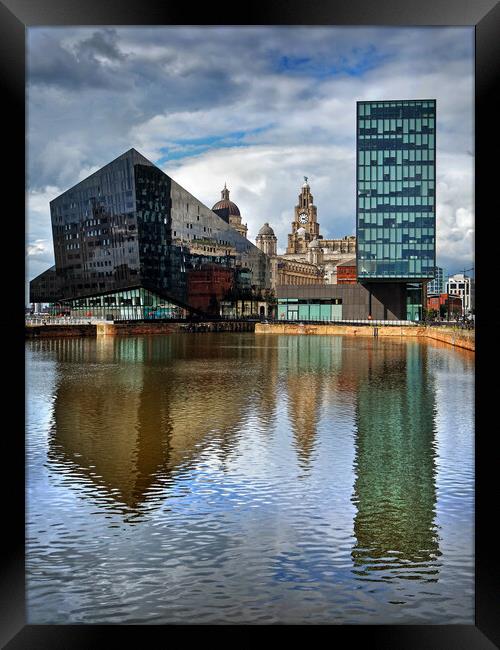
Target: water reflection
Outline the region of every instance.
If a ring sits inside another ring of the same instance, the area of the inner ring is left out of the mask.
[[[378,347],[376,343],[365,359],[364,373],[356,373],[358,377],[356,418],[357,423],[354,495],[353,500],[357,508],[354,523],[356,542],[352,552],[355,573],[360,579],[385,581],[399,578],[437,581],[439,566],[436,559],[440,554],[435,523],[436,493],[435,390],[431,374],[427,370],[427,346],[386,342]]]
[[[203,452],[210,448],[211,458],[224,463],[235,447],[243,422],[256,395],[260,395],[262,411],[272,412],[273,392],[260,390],[266,384],[261,363],[252,350],[240,349],[241,361],[253,362],[251,370],[257,369],[256,386],[242,382],[238,366],[228,369],[223,349],[215,349],[207,336],[204,344],[194,347],[191,337],[183,336],[174,341],[174,337],[142,338],[102,338],[95,343],[94,354],[79,341],[63,341],[58,351],[60,362],[71,361],[75,366],[75,373],[65,367],[64,382],[59,384],[55,393],[53,424],[50,432],[48,459],[55,472],[71,473],[72,478],[88,478],[97,486],[107,489],[107,494],[95,493],[100,505],[109,506],[110,499],[124,506],[124,512],[137,514],[155,504],[169,495],[153,488],[156,484],[171,489],[176,475],[190,469]],[[267,350],[268,363],[273,354],[272,350]],[[84,360],[88,364],[82,368],[79,364]]]
[[[293,441],[300,467],[305,471],[309,470],[316,443],[318,424],[322,411],[322,404],[326,393],[336,382],[342,363],[342,337],[320,337],[296,336],[294,337],[279,337],[282,343],[279,349],[279,369],[285,376],[286,390],[288,406],[288,424],[293,434]]]
[[[470,356],[411,341],[326,337],[205,334],[29,342],[28,509],[27,571],[30,623],[220,623],[471,623],[473,608],[473,529],[472,398]],[[458,404],[457,375],[462,383]]]

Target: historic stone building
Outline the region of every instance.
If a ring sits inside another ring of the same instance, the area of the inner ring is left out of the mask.
[[[322,271],[325,284],[337,284],[337,265],[352,258],[356,253],[356,236],[348,236],[338,239],[324,239],[320,232],[320,225],[317,219],[317,209],[313,202],[313,197],[306,177],[298,198],[298,202],[294,210],[294,219],[292,223],[292,231],[288,236],[288,244],[284,258],[288,260],[308,262],[317,266]]]
[[[221,192],[221,200],[216,203],[212,208],[212,211],[216,213],[220,217],[230,225],[242,236],[246,238],[247,236],[247,224],[242,224],[242,219],[239,208],[234,202],[229,199],[229,190],[225,184],[224,188]]]
[[[314,264],[304,261],[287,260],[282,256],[276,256],[271,258],[271,288],[274,289],[279,285],[324,285],[324,280],[322,271]]]
[[[316,264],[305,260],[289,260],[282,256],[277,256],[277,238],[267,222],[259,231],[256,240],[256,246],[270,258],[271,270],[271,289],[275,289],[278,284],[295,285],[320,284],[324,284],[323,274]]]
[[[293,230],[288,236],[288,243],[285,254],[278,256],[276,250],[277,240],[271,227],[266,223],[260,231],[256,239],[256,246],[271,258],[271,284],[274,289],[277,285],[332,284],[337,284],[337,265],[353,258],[356,253],[356,236],[349,236],[339,239],[324,239],[320,232],[320,225],[317,219],[317,208],[314,204],[310,187],[305,176],[305,180],[298,198],[298,203],[294,209],[294,219],[291,225]]]
[[[317,209],[313,202],[313,197],[310,191],[310,187],[305,176],[305,183],[303,184],[301,193],[299,196],[299,202],[295,209],[294,221],[292,223],[292,233],[288,235],[288,245],[286,250],[286,254],[302,254],[307,253],[307,245],[314,239],[319,237],[319,225],[317,221]]]

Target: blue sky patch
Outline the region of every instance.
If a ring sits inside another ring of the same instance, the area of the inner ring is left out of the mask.
[[[371,44],[364,48],[354,48],[350,51],[348,56],[340,56],[334,61],[329,62],[319,58],[283,56],[279,57],[275,65],[275,70],[280,73],[302,75],[322,79],[340,75],[359,76],[385,63],[393,56],[389,53],[378,50]]]
[[[163,155],[154,162],[159,166],[169,161],[176,160],[200,154],[212,149],[216,149],[238,147],[243,147],[249,144],[244,140],[249,136],[263,132],[269,129],[271,125],[264,126],[248,130],[235,131],[220,135],[209,136],[200,138],[192,138],[178,139],[170,146],[161,147],[160,151]]]

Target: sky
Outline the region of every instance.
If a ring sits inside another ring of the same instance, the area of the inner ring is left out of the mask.
[[[54,264],[49,201],[132,147],[140,152],[210,208],[219,200],[225,182],[248,227],[248,237],[253,243],[260,227],[268,221],[278,238],[278,253],[284,253],[304,175],[308,177],[324,239],[355,234],[356,101],[366,100],[437,99],[437,264],[450,274],[474,267],[474,27],[206,27],[103,27],[45,27],[27,28],[27,279],[31,279]]]

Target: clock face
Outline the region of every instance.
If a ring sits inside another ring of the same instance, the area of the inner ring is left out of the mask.
[[[299,214],[299,219],[300,223],[305,224],[308,222],[308,216],[306,212],[303,212]]]

